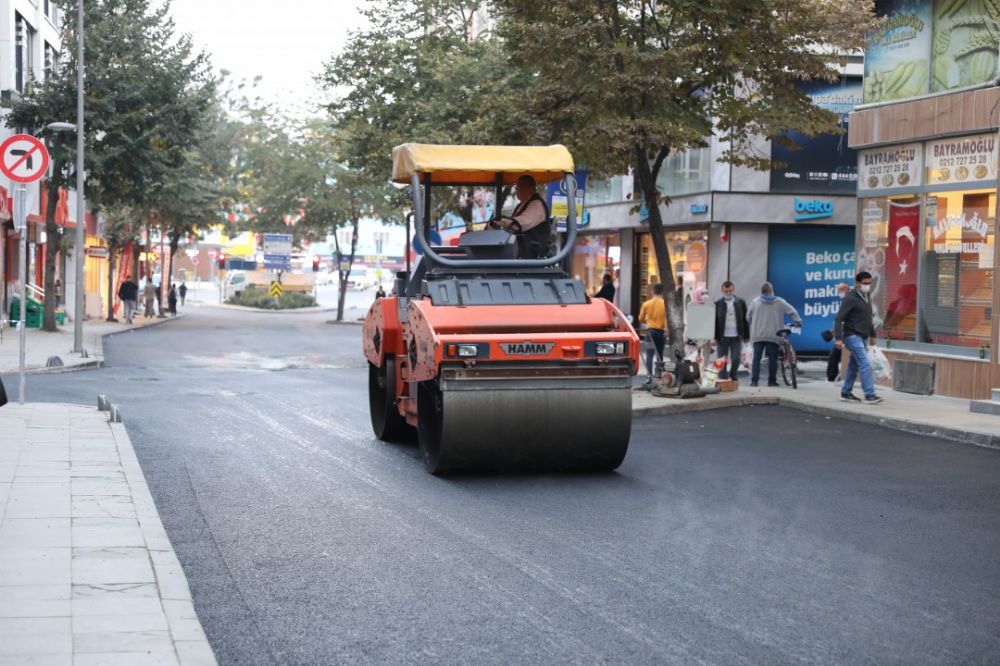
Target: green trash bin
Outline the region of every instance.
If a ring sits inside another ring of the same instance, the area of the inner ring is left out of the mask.
[[[27,304],[25,321],[28,328],[42,328],[43,311],[40,303],[29,298]],[[20,299],[14,298],[11,303],[11,309],[10,320],[20,320]]]

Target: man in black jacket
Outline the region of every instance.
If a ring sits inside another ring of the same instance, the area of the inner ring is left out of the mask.
[[[865,270],[856,275],[855,288],[844,298],[836,318],[834,331],[837,349],[845,350],[851,355],[841,391],[841,399],[850,402],[862,402],[853,393],[853,387],[856,377],[860,373],[862,387],[865,395],[864,402],[868,404],[877,404],[883,401],[875,392],[873,373],[866,351],[866,342],[873,347],[876,340],[870,298],[872,275]]]
[[[124,315],[126,323],[131,324],[134,313],[137,309],[138,285],[132,280],[130,275],[127,275],[125,279],[121,284],[118,291],[118,295],[124,305]]]
[[[749,341],[749,325],[747,319],[747,305],[745,301],[734,294],[734,284],[730,281],[725,281],[722,286],[723,297],[716,301],[715,331],[714,336],[716,347],[717,359],[728,359],[728,365],[719,372],[719,379],[736,379],[741,360],[742,344]]]

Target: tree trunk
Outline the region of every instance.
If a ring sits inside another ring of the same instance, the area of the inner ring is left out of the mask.
[[[352,232],[350,253],[347,271],[340,270],[340,281],[338,297],[337,317],[336,321],[343,321],[346,297],[347,286],[347,282],[354,259],[357,245],[359,229],[359,224],[360,214],[352,219]],[[338,253],[339,251],[339,242],[338,244]]]
[[[115,301],[116,295],[114,290],[115,272],[115,247],[109,244],[108,255],[108,263],[109,267],[108,276],[108,292],[109,296],[108,300],[107,317],[106,321],[111,322],[115,322],[114,311]]]
[[[664,288],[663,296],[667,318],[669,348],[673,351],[683,354],[683,313],[681,303],[682,294],[677,291],[669,252],[664,233],[664,227],[659,207],[655,178],[646,150],[637,146],[637,172],[648,214],[648,222],[660,277]],[[668,364],[674,356],[670,355],[666,360]]]
[[[45,220],[46,238],[44,284],[43,331],[54,332],[58,330],[55,317],[56,301],[55,277],[57,256],[60,248],[60,240],[59,228],[56,223],[56,209],[58,202],[59,191],[47,183],[45,188],[47,199],[47,203]],[[63,165],[60,161],[56,161],[53,166],[54,173],[61,173]],[[74,312],[74,317],[79,317],[83,314]],[[82,289],[84,285],[77,285],[76,289]],[[77,224],[85,223],[78,219]]]
[[[180,233],[175,230],[169,234],[170,241],[169,246],[169,254],[166,272],[166,277],[163,278],[168,285],[167,290],[167,296],[169,296],[169,286],[173,284],[173,275],[174,257],[179,247]]]

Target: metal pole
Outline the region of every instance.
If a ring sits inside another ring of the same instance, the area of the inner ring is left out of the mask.
[[[84,161],[84,0],[78,0],[77,6],[78,16],[78,61],[77,84],[77,124],[76,177],[77,203],[75,245],[76,277],[74,325],[74,353],[83,353],[84,286],[85,237],[86,217],[84,186],[85,178]]]
[[[4,221],[0,217],[0,343],[2,341],[4,322],[8,314],[6,291],[7,293],[7,283],[5,270],[6,250],[6,230],[4,227]]]
[[[27,279],[27,236],[25,203],[26,205],[26,185],[21,184],[14,186],[15,192],[14,202],[15,208],[15,224],[19,230],[19,267],[20,289],[18,330],[19,334],[19,404],[25,404],[26,337],[27,319],[26,283]]]

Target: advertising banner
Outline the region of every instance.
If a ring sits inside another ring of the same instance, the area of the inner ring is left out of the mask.
[[[984,2],[968,0],[937,0],[934,5],[932,76],[930,90],[936,92],[972,85],[989,81],[997,77],[998,31],[1000,24],[1000,4],[992,0]]]
[[[887,305],[884,326],[888,335],[894,338],[893,332],[902,333],[904,337],[911,336],[915,328],[914,316],[916,312],[917,294],[917,268],[920,251],[918,243],[920,219],[920,203],[905,205],[890,202],[888,233],[889,245],[886,249],[885,270],[886,289],[885,294]]]
[[[565,182],[562,178],[547,185],[546,192],[546,197],[551,217],[555,224],[558,232],[566,231],[566,222],[568,214],[568,199]],[[576,181],[576,188],[575,199],[577,228],[583,227],[585,222],[584,211],[585,194],[588,170],[579,169],[575,170]]]
[[[922,163],[923,147],[919,142],[870,150],[860,151],[858,159],[858,192],[901,187],[922,185]]]
[[[868,35],[865,56],[864,103],[868,104],[903,99],[925,94],[929,91],[929,84],[932,38],[933,0],[877,0],[876,5],[876,14],[886,19],[878,28]]]
[[[824,341],[821,334],[825,330],[831,330],[840,304],[836,287],[841,281],[853,285],[855,270],[854,230],[850,228],[803,226],[773,226],[769,229],[768,254],[768,279],[774,287],[775,294],[785,299],[799,312],[804,324],[801,334],[793,338],[792,342],[798,352],[823,353],[830,351],[831,344]]]
[[[838,124],[844,134],[826,134],[813,137],[797,133],[785,134],[799,149],[793,149],[772,141],[772,161],[782,163],[786,166],[771,169],[771,191],[789,193],[839,193],[854,193],[857,179],[857,152],[847,146],[848,117],[850,113],[862,100],[862,83],[860,79],[852,77],[836,83],[819,82],[804,84],[801,88],[812,100],[815,105],[835,113],[839,116]]]
[[[997,133],[989,133],[978,135],[946,139],[927,143],[925,161],[928,172],[928,184],[948,184],[977,182],[995,180],[997,176]]]

